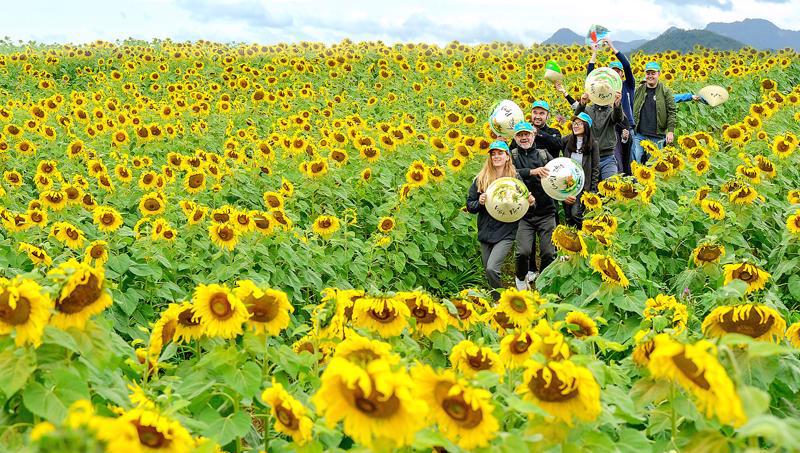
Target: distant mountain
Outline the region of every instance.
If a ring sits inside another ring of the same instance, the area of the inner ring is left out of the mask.
[[[723,36],[738,40],[757,49],[781,49],[787,47],[800,51],[800,31],[785,30],[778,27],[769,21],[762,19],[746,19],[742,21],[728,23],[712,22],[707,25],[705,30],[713,32]]]
[[[646,43],[649,40],[645,39],[634,40],[629,42],[625,42],[621,41],[620,42],[614,41],[613,43],[618,50],[626,54],[639,47]]]
[[[723,50],[735,50],[745,47],[743,43],[731,38],[706,30],[684,30],[672,27],[653,40],[648,41],[635,50],[647,53],[653,53],[673,50],[685,53],[694,50],[695,44],[708,48]]]
[[[544,44],[554,44],[563,45],[580,44],[584,43],[584,37],[576,33],[569,29],[565,28],[561,28],[554,33],[551,37],[541,43]]]

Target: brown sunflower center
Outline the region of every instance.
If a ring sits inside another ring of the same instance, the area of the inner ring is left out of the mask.
[[[488,355],[484,355],[483,351],[479,350],[476,355],[467,355],[467,363],[472,369],[476,371],[487,370],[491,369],[492,365],[491,359]]]
[[[67,314],[74,314],[79,312],[96,301],[100,296],[102,292],[101,283],[94,274],[90,274],[85,283],[79,283],[68,295],[57,300],[55,307],[59,312]]]
[[[471,314],[471,312],[465,303],[461,301],[452,301],[455,307],[457,312],[457,317],[462,320],[465,320],[469,318]]]
[[[441,406],[445,413],[462,428],[470,429],[479,426],[483,418],[483,414],[481,408],[474,409],[464,400],[463,395],[459,395],[449,396],[442,401]]]
[[[720,327],[728,333],[736,333],[746,335],[753,338],[757,338],[769,332],[775,322],[774,317],[768,315],[765,317],[755,309],[751,309],[745,316],[739,316],[738,319],[734,319],[734,311],[732,310],[722,315],[719,322]]]
[[[377,321],[381,323],[386,324],[390,323],[395,320],[398,316],[397,312],[385,303],[384,303],[383,307],[379,312],[374,309],[370,309],[368,312],[371,317]]]
[[[743,265],[733,271],[732,275],[734,279],[738,279],[748,283],[752,282],[758,279],[758,274],[756,270],[754,273],[750,266],[746,265]]]
[[[233,307],[229,300],[227,294],[219,292],[214,294],[209,301],[209,307],[214,317],[222,320],[226,320],[232,317],[234,313]]]
[[[615,281],[619,281],[620,277],[614,265],[607,259],[603,259],[600,263],[600,268],[603,273],[610,278]]]
[[[511,352],[515,354],[522,354],[527,352],[532,344],[532,338],[528,335],[524,335],[515,337],[510,346]]]
[[[705,390],[710,390],[710,385],[704,376],[705,372],[698,367],[691,359],[687,358],[684,350],[682,352],[672,357],[672,360],[675,365],[683,374],[687,378],[699,387]]]
[[[221,223],[227,222],[230,218],[228,214],[226,213],[214,213],[213,216],[214,221]]]
[[[75,187],[67,187],[69,188],[65,189],[67,196],[67,198],[71,200],[75,200],[79,197],[80,193]]]
[[[113,214],[107,212],[102,215],[100,221],[105,225],[111,225],[114,223],[115,219]]]
[[[176,332],[177,322],[176,320],[172,320],[164,324],[161,335],[162,344],[166,344],[172,341]]]
[[[417,324],[429,324],[434,322],[438,318],[433,310],[428,311],[427,307],[414,307],[411,311],[412,316],[416,319]]]
[[[299,430],[299,420],[291,410],[286,408],[281,405],[277,405],[275,408],[276,416],[282,425],[291,430]]]
[[[193,308],[187,308],[181,312],[178,316],[178,322],[181,326],[188,327],[198,326],[201,322],[193,320],[195,314]]]
[[[513,297],[509,302],[509,306],[516,312],[520,313],[524,313],[528,310],[528,306],[524,298],[520,297]]]
[[[194,174],[190,176],[189,175],[188,183],[189,187],[193,189],[199,188],[203,183],[204,182],[204,178],[202,174]]]
[[[154,427],[146,425],[143,425],[137,421],[133,423],[136,427],[140,443],[148,448],[157,449],[165,449],[169,447],[172,442]]]
[[[0,296],[0,321],[13,326],[21,325],[27,322],[30,317],[31,309],[31,303],[27,298],[20,296],[17,299],[15,308],[11,308],[9,302],[10,292],[4,291]]]
[[[267,323],[276,318],[279,312],[280,305],[275,297],[265,293],[262,297],[256,298],[251,295],[244,302],[251,316],[251,320],[256,322]]]
[[[363,391],[359,388],[351,390],[346,388],[343,390],[352,395],[352,404],[360,411],[374,418],[384,419],[389,418],[396,414],[400,408],[400,400],[393,394],[387,398],[387,397],[374,390],[368,395],[365,395]]]
[[[532,377],[528,383],[528,387],[538,400],[546,402],[563,402],[576,397],[579,389],[575,388],[565,392],[571,386],[561,380],[557,373],[553,372],[549,373],[551,377],[549,382],[543,377],[543,369],[539,369]]]
[[[388,219],[385,219],[381,224],[381,229],[384,231],[388,231],[392,229],[393,227],[393,221]]]
[[[705,262],[712,262],[719,258],[722,252],[719,246],[702,245],[697,254],[698,260]]]
[[[104,254],[105,252],[105,248],[101,245],[96,245],[91,248],[90,253],[90,254],[93,259],[97,259],[101,258]]]
[[[560,246],[565,249],[571,252],[576,253],[581,252],[583,248],[581,244],[579,236],[575,232],[569,231],[560,236],[559,241],[558,240]]]
[[[161,205],[160,201],[154,198],[149,198],[147,199],[146,199],[143,205],[145,209],[146,210],[152,212],[158,211],[161,207]]]

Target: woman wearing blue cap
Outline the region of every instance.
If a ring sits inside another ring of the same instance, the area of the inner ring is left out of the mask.
[[[572,118],[572,133],[564,137],[561,156],[570,158],[581,164],[585,176],[583,188],[577,196],[567,198],[564,202],[566,223],[577,228],[582,228],[584,208],[581,197],[585,191],[596,192],[600,178],[600,166],[599,147],[591,132],[592,120],[588,113],[582,112]]]
[[[517,232],[518,222],[503,222],[492,217],[486,209],[486,190],[492,182],[503,177],[519,177],[512,161],[510,149],[504,141],[498,140],[491,143],[489,149],[489,156],[470,187],[466,205],[468,212],[477,214],[478,239],[480,243],[483,264],[489,285],[493,288],[492,294],[495,301],[500,297],[496,289],[502,287],[500,268],[511,249]],[[528,201],[530,205],[534,205],[535,199],[530,195]]]

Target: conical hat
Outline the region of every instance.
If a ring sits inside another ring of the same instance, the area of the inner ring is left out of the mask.
[[[560,157],[552,160],[546,164],[545,168],[547,168],[549,173],[547,177],[541,179],[543,189],[547,195],[556,200],[562,201],[571,196],[576,196],[583,190],[585,182],[585,175],[582,166],[576,161],[570,158]]]
[[[596,104],[605,106],[613,104],[616,98],[616,94],[621,92],[622,87],[622,83],[621,79],[615,70],[607,67],[601,67],[593,70],[587,77],[585,81],[585,90],[592,102]]]
[[[485,206],[489,214],[497,220],[508,223],[515,222],[522,218],[528,210],[529,206],[528,199],[529,193],[523,182],[516,178],[508,177],[504,177],[496,180],[490,184],[486,191],[486,201]]]
[[[513,137],[515,124],[524,121],[524,113],[517,104],[510,100],[503,100],[493,104],[488,120],[490,128],[496,135],[508,138]]]
[[[711,85],[701,88],[698,93],[701,98],[709,105],[713,107],[717,106],[725,102],[729,99],[729,94],[727,90],[723,87],[715,85]]]
[[[560,67],[557,62],[553,60],[549,60],[545,66],[545,71],[544,78],[549,81],[554,82],[563,80],[564,76],[562,72]]]

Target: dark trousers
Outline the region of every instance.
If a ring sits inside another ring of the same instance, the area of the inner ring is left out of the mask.
[[[492,296],[495,301],[499,298],[499,294],[496,290],[502,287],[501,274],[501,268],[502,264],[512,247],[513,243],[512,239],[506,239],[494,244],[484,242],[480,242],[483,265],[488,282],[492,289]]]
[[[547,216],[539,216],[528,219],[524,218],[520,220],[517,232],[516,278],[520,280],[524,280],[535,256],[534,247],[538,238],[539,246],[540,264],[539,273],[555,260],[555,248],[552,242],[552,233],[556,226],[556,220],[555,213]]]

